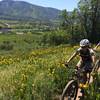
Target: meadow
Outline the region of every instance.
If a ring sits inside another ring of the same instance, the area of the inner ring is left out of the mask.
[[[64,88],[64,87],[68,81],[72,76],[74,72],[75,64],[77,63],[78,59],[78,57],[69,64],[70,68],[66,68],[62,63],[65,62],[78,47],[78,46],[63,45],[55,46],[49,46],[49,47],[41,45],[40,42],[41,35],[32,34],[28,34],[18,35],[14,34],[14,35],[9,34],[7,35],[0,35],[0,100],[59,100],[58,98],[61,94]],[[91,88],[86,89],[86,100],[100,100],[100,86],[99,88],[97,84],[98,83],[100,78],[98,75],[98,81],[95,82],[97,82],[96,85],[94,83],[91,87]],[[92,99],[91,97],[92,95]]]

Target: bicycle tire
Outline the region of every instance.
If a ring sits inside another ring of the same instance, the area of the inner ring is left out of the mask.
[[[78,82],[76,80],[72,80],[70,81],[69,81],[67,85],[65,87],[62,94],[61,99],[62,100],[76,100],[78,89]],[[74,94],[70,93],[73,92],[74,92]]]

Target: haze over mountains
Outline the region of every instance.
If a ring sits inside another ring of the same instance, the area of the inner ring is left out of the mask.
[[[57,9],[54,8],[44,7],[39,6],[32,4],[22,1],[7,0],[4,0],[0,1],[0,19],[4,19],[17,20],[55,20],[59,18],[59,15],[61,11]]]

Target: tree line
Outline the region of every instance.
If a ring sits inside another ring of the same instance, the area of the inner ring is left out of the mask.
[[[71,38],[70,39],[74,42],[75,42],[82,38],[88,38],[92,43],[96,43],[96,42],[100,41],[100,0],[80,0],[78,4],[78,7],[76,8],[71,12],[67,12],[67,10],[63,10],[61,14],[62,19],[61,22],[61,28],[67,31],[66,32],[67,34],[68,32]]]

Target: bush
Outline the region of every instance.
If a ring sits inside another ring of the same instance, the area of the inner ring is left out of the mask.
[[[62,31],[54,31],[56,32],[47,33],[42,36],[42,41],[41,42],[45,44],[56,45],[64,44],[68,43],[69,39],[70,39],[69,35]]]
[[[96,73],[94,82],[90,85],[88,89],[85,90],[85,96],[86,94],[85,99],[86,100],[100,100],[100,75],[99,75]]]
[[[11,50],[13,49],[13,44],[9,41],[2,41],[4,42],[0,45],[0,49],[3,50],[8,50],[6,51]]]

